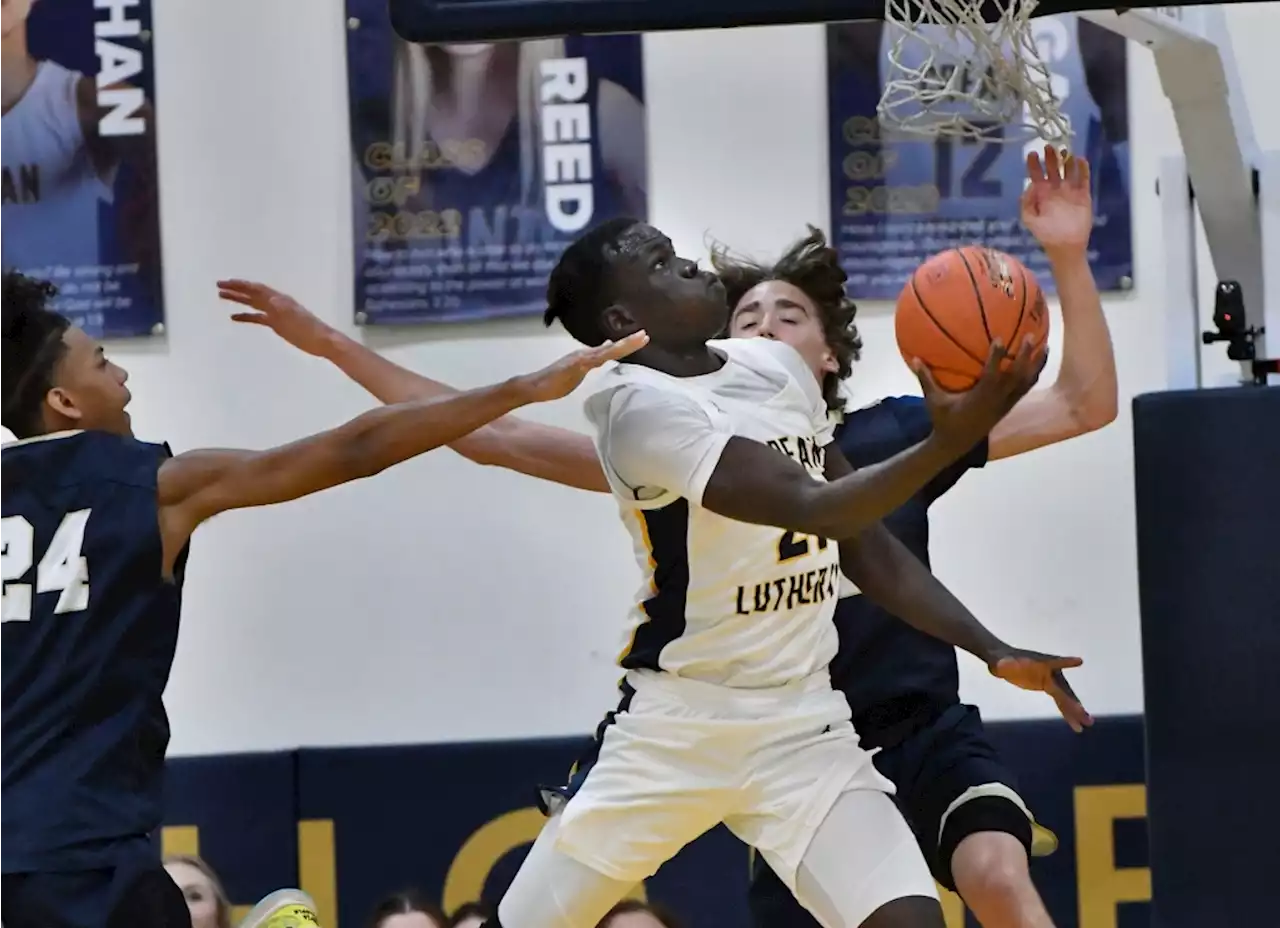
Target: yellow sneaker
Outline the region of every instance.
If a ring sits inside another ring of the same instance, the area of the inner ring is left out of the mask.
[[[319,924],[315,911],[315,903],[309,895],[298,889],[289,888],[275,891],[260,901],[241,922],[239,928],[319,928]]]

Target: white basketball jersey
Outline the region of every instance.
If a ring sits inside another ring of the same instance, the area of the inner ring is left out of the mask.
[[[0,155],[3,166],[3,262],[6,267],[32,272],[55,265],[79,266],[99,264],[99,203],[110,199],[111,191],[97,176],[80,124],[75,91],[81,75],[48,60],[40,62],[33,82],[21,99],[3,116]]]
[[[629,642],[618,662],[627,669],[652,669],[725,686],[751,688],[778,686],[825,671],[838,646],[832,618],[841,583],[836,542],[724,518],[700,506],[701,486],[683,494],[668,487],[631,485],[626,478],[629,463],[622,445],[635,449],[637,443],[681,451],[701,440],[683,430],[690,417],[678,409],[690,410],[711,431],[701,485],[709,478],[729,437],[739,436],[767,444],[801,464],[815,479],[824,480],[825,445],[832,440],[832,425],[817,382],[798,354],[790,346],[760,338],[711,342],[728,360],[719,371],[698,377],[676,378],[635,364],[619,364],[602,374],[585,408],[597,431],[597,448],[629,532],[644,579],[631,616]],[[628,410],[639,407],[657,410],[647,421],[648,435],[620,435]],[[663,403],[676,404],[668,423],[661,422]]]

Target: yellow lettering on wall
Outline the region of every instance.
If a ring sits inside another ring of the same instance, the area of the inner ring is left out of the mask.
[[[502,857],[516,849],[535,840],[547,819],[537,807],[526,807],[503,814],[480,827],[464,842],[451,863],[445,879],[442,903],[448,913],[466,903],[480,899],[490,872]],[[627,897],[645,901],[644,884],[640,882]]]
[[[1114,822],[1119,819],[1146,817],[1146,796],[1144,784],[1076,787],[1074,791],[1076,859],[1079,907],[1079,928],[1118,928],[1117,904],[1127,902],[1145,902],[1151,900],[1151,875],[1148,867],[1118,868],[1115,863],[1114,842]]]
[[[163,856],[184,856],[199,857],[199,830],[197,826],[175,825],[163,827],[161,833],[161,851]]]
[[[318,922],[326,928],[338,928],[337,879],[334,824],[332,820],[299,820],[297,828],[299,887],[310,895],[315,902]]]
[[[959,895],[936,883],[946,928],[965,928],[965,906]]]

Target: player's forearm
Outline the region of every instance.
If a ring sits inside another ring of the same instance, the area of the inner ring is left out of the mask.
[[[874,525],[909,501],[945,468],[960,456],[934,434],[922,442],[885,461],[842,475],[824,484],[817,484],[812,492],[812,510],[821,524],[813,533],[830,538],[850,537]]]
[[[451,444],[513,410],[527,404],[531,399],[525,378],[517,377],[491,386],[469,391],[427,397],[389,405],[368,412],[331,433],[334,443],[347,448],[348,460],[359,476],[370,476],[398,463],[438,447]]]
[[[877,524],[851,539],[840,541],[842,569],[864,594],[887,611],[918,630],[962,649],[990,664],[1008,647],[981,624],[963,604],[937,579],[921,561],[882,525]]]
[[[587,436],[565,429],[538,424],[512,416],[506,416],[452,444],[452,448],[477,463],[501,467],[532,477],[587,491],[609,493],[610,489],[593,443]]]
[[[1050,389],[1060,393],[1083,431],[1101,428],[1115,419],[1118,407],[1118,386],[1114,349],[1098,290],[1084,249],[1072,249],[1062,253],[1049,253],[1051,267],[1061,306],[1063,321],[1063,340],[1062,359],[1057,379]]]
[[[458,394],[379,407],[328,431],[264,452],[232,451],[189,452],[170,461],[161,491],[162,503],[183,511],[180,522],[191,528],[220,512],[289,501],[376,474],[396,464],[446,444],[531,400],[526,379],[518,377],[490,387]]]
[[[814,479],[803,467],[766,445],[735,436],[728,441],[702,494],[702,506],[729,519],[831,538],[851,537],[880,520],[908,501],[960,454],[951,452],[935,435],[886,461],[854,472],[834,445],[827,449],[827,483]]]
[[[335,330],[330,333],[325,357],[346,375],[383,403],[392,404],[455,395],[459,393],[457,389],[421,375],[400,366],[344,334]]]

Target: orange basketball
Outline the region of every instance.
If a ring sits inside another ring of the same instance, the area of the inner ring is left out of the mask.
[[[897,300],[895,319],[896,338],[901,352],[908,363],[917,357],[929,368],[939,386],[950,391],[965,391],[974,385],[984,367],[992,341],[998,340],[1014,355],[1028,335],[1041,347],[1048,337],[1049,315],[1042,290],[1032,274],[1022,263],[1008,254],[976,245],[944,251],[928,259],[913,274]]]

